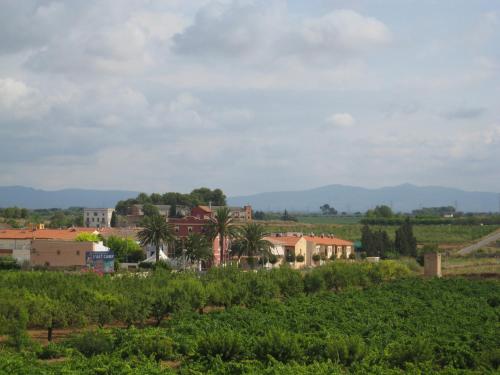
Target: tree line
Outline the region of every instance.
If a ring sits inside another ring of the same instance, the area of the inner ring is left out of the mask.
[[[190,193],[186,194],[175,192],[167,192],[162,194],[158,193],[153,193],[149,195],[145,193],[141,193],[135,198],[119,201],[115,208],[118,214],[123,215],[127,215],[131,206],[135,204],[150,205],[161,205],[180,206],[193,207],[199,205],[225,206],[227,204],[225,195],[222,190],[217,188],[212,190],[206,187],[202,187],[192,190]]]
[[[362,236],[361,240],[363,252],[367,256],[373,257],[391,258],[401,256],[417,257],[417,240],[413,233],[413,227],[409,218],[407,217],[396,231],[394,241],[391,240],[387,232],[381,229],[377,230],[372,230],[369,226],[365,224],[362,229]]]

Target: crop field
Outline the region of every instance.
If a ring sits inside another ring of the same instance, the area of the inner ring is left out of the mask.
[[[246,273],[235,270],[216,270],[200,278],[194,275],[156,272],[145,278],[110,278],[52,273],[0,273],[0,296],[5,303],[0,308],[0,319],[8,317],[0,327],[7,327],[0,349],[0,374],[307,374],[391,374],[420,373],[465,374],[494,373],[500,369],[500,336],[498,330],[500,307],[500,285],[498,281],[467,280],[458,278],[425,280],[414,275],[401,263],[387,261],[379,264],[336,262],[306,273],[285,269],[268,272]],[[27,339],[22,327],[39,329],[57,323],[67,334],[54,336],[55,340],[47,345]]]
[[[361,216],[333,216],[313,215],[308,216],[298,216],[297,219],[299,222],[309,224],[358,224],[362,218]]]
[[[499,229],[500,227],[495,225],[414,225],[413,230],[419,244],[467,244]],[[267,222],[267,229],[271,232],[296,232],[322,234],[320,233],[333,234],[341,238],[353,241],[361,239],[362,224],[311,224],[293,223]],[[386,231],[393,240],[398,226],[380,226],[374,225],[369,227],[376,230],[379,229]]]

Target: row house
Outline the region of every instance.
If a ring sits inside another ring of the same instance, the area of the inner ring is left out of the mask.
[[[271,251],[275,255],[280,259],[280,263],[288,261],[293,268],[300,268],[316,266],[320,264],[322,260],[333,259],[349,259],[354,252],[354,246],[352,242],[337,238],[331,235],[313,236],[305,236],[299,233],[294,234],[288,233],[283,234],[277,234],[264,238],[273,244]],[[321,261],[314,261],[318,256]]]

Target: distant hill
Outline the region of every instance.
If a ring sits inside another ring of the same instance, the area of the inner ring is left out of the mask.
[[[136,197],[139,192],[114,190],[97,190],[75,189],[68,189],[53,191],[48,191],[19,186],[10,186],[6,187],[0,187],[0,207],[7,207],[16,206],[30,209],[47,208],[89,207],[97,208],[100,207],[115,207],[116,203],[120,200]]]
[[[281,211],[285,209],[292,211],[305,211],[318,212],[320,206],[326,203],[334,207],[339,211],[354,212],[358,211],[363,212],[377,205],[385,204],[393,207],[394,211],[407,212],[423,207],[446,206],[457,206],[458,211],[471,212],[497,212],[499,208],[499,194],[491,192],[469,192],[458,189],[435,186],[417,186],[409,184],[404,184],[398,186],[369,189],[360,187],[340,185],[330,185],[313,189],[300,191],[287,191],[262,193],[253,195],[232,197],[228,199],[228,204],[241,206],[247,204],[251,204],[254,210],[275,211]]]

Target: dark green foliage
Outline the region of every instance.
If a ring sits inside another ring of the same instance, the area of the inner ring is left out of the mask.
[[[111,353],[114,349],[114,339],[111,335],[104,331],[99,330],[97,331],[89,331],[82,334],[74,337],[68,340],[67,345],[77,350],[81,353],[87,357],[93,356],[99,354],[106,354]]]
[[[306,293],[316,293],[320,291],[325,289],[325,281],[323,277],[323,275],[318,272],[310,271],[312,272],[307,273],[304,278],[304,289]]]
[[[41,328],[51,324],[79,329],[83,332],[59,344],[35,350],[36,355],[21,354],[31,343],[0,347],[0,374],[112,374],[171,373],[163,361],[174,361],[180,374],[287,373],[295,374],[376,373],[382,374],[423,373],[495,373],[500,362],[498,324],[499,283],[458,279],[423,279],[411,277],[407,268],[396,261],[382,261],[376,264],[339,261],[309,271],[302,279],[302,272],[285,268],[270,271],[244,272],[232,267],[211,270],[203,275],[154,271],[143,277],[123,274],[114,278],[51,272],[0,272],[0,334],[8,334],[8,340],[16,334],[14,322],[24,335],[27,328]],[[153,327],[155,296],[166,296],[167,316],[158,328]],[[120,322],[130,327],[84,332],[99,321]],[[36,358],[55,358],[65,357],[60,361],[46,363]],[[197,311],[206,304],[210,306],[202,315]],[[322,287],[311,288],[315,279]]]
[[[28,210],[24,208],[20,208],[16,206],[12,207],[2,208],[0,208],[0,217],[2,217],[10,219],[23,219],[27,218],[29,214]]]
[[[389,206],[385,205],[380,205],[382,206],[377,206],[373,209],[366,212],[366,216],[368,217],[385,218],[390,218],[395,215],[394,214],[392,210]]]
[[[118,226],[118,220],[116,211],[113,211],[112,214],[110,222],[110,226],[114,228]]]
[[[398,253],[402,255],[406,256],[417,257],[417,242],[416,238],[413,234],[413,228],[409,218],[408,216],[399,229],[396,230],[395,239],[395,248]]]
[[[373,231],[366,225],[362,229],[362,237],[361,239],[363,250],[368,256],[373,257],[379,257],[386,258],[392,253],[394,249],[394,245],[390,239],[386,231],[381,230]]]
[[[271,331],[267,333],[262,337],[257,339],[254,350],[257,358],[263,361],[268,361],[270,356],[271,357],[281,362],[288,362],[294,360],[300,360],[302,356],[302,351],[297,336],[292,333],[283,330],[271,329]]]
[[[398,340],[392,343],[385,349],[384,354],[387,361],[394,367],[398,367],[404,369],[408,363],[414,364],[433,361],[434,357],[434,349],[431,341],[418,336],[416,337],[408,338],[406,337]]]
[[[119,201],[115,208],[116,212],[121,215],[126,215],[130,213],[131,206],[135,204],[142,204],[146,206],[145,215],[150,215],[155,213],[150,210],[151,205],[171,205],[170,209],[169,216],[173,217],[177,216],[177,206],[183,206],[192,207],[198,205],[226,206],[226,197],[221,189],[216,189],[212,190],[208,188],[202,187],[203,188],[194,189],[190,194],[185,194],[174,192],[169,192],[162,194],[154,193],[149,196],[145,193],[141,193],[135,198]]]
[[[289,212],[285,209],[281,217],[281,220],[284,221],[290,221],[297,222],[298,220],[297,218],[289,214]]]
[[[243,337],[236,332],[229,330],[221,330],[223,331],[211,332],[207,332],[204,336],[199,339],[197,347],[198,347],[197,352],[202,357],[209,358],[220,357],[223,361],[238,360],[244,353]]]
[[[136,263],[144,260],[145,256],[144,252],[140,246],[133,240],[128,238],[122,238],[114,236],[110,236],[104,241],[105,246],[109,247],[111,251],[113,251],[115,258],[118,262]]]
[[[0,270],[17,270],[21,268],[21,266],[15,259],[11,257],[7,257],[1,256],[0,259]]]
[[[64,356],[65,352],[65,348],[61,345],[50,342],[40,350],[37,354],[38,358],[41,359],[47,360],[48,359],[54,359],[59,358]]]

